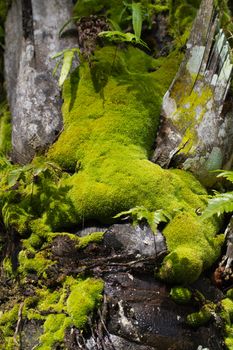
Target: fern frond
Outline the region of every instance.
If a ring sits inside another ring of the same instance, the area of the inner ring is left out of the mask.
[[[208,205],[204,212],[203,213],[202,218],[205,219],[210,217],[214,215],[218,215],[219,216],[224,213],[233,212],[233,192],[226,192],[228,193],[219,194],[212,198],[208,201]]]
[[[163,210],[162,209],[154,211],[150,211],[144,207],[142,206],[138,206],[136,207],[131,209],[127,211],[120,212],[120,213],[114,216],[114,218],[121,218],[124,220],[129,219],[127,218],[131,217],[133,221],[133,225],[136,226],[140,221],[145,220],[149,225],[153,232],[156,233],[158,224],[161,222],[166,222],[170,220],[171,219],[168,213],[167,213]]]
[[[108,39],[110,41],[116,42],[117,43],[126,42],[135,44],[139,44],[145,47],[149,50],[149,48],[146,43],[142,40],[137,38],[135,34],[131,33],[126,33],[118,31],[103,31],[98,34],[98,36]]]
[[[233,171],[222,171],[221,173],[216,176],[219,177],[223,177],[227,179],[229,181],[233,183]]]

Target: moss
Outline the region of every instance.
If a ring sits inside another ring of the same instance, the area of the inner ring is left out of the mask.
[[[37,275],[38,277],[42,275],[46,270],[49,266],[50,266],[55,263],[46,257],[46,252],[42,251],[42,252],[33,253],[27,250],[21,250],[18,257],[19,263],[18,272],[24,277],[26,277],[29,273],[33,273]]]
[[[87,247],[89,243],[98,243],[102,241],[104,234],[104,232],[94,232],[86,236],[79,238],[77,246],[79,249],[83,249]]]
[[[58,287],[54,290],[44,287],[37,287],[35,296],[28,297],[23,301],[22,316],[23,320],[39,320],[43,325],[43,333],[40,337],[37,349],[44,350],[50,350],[57,346],[62,346],[64,339],[65,331],[70,327],[75,325],[81,332],[86,325],[89,316],[99,304],[102,298],[103,285],[103,281],[94,278],[80,279],[76,279],[70,276],[66,278],[62,286]],[[0,314],[0,330],[4,337],[4,349],[14,350],[14,340],[13,338],[18,317],[18,312],[20,306],[18,302],[14,307],[10,307],[5,312]]]
[[[44,333],[40,338],[40,342],[43,343],[36,348],[39,350],[49,350],[53,348],[53,346],[58,345],[61,343],[64,338],[65,331],[71,324],[71,319],[67,318],[65,314],[50,314],[46,319],[45,323],[44,324]]]
[[[88,1],[84,0],[80,0],[78,1],[77,1],[74,7],[73,12],[75,16],[82,17],[93,15],[103,15],[103,14],[119,25],[123,26],[124,22],[128,22],[126,17],[130,18],[130,12],[125,5],[123,1],[119,0],[90,0]]]
[[[93,278],[89,278],[85,280],[77,280],[69,276],[65,281],[62,288],[54,291],[47,289],[39,290],[37,294],[38,300],[36,308],[39,312],[39,313],[44,312],[45,314],[51,312],[48,316],[42,316],[45,320],[43,325],[44,331],[43,335],[40,338],[40,344],[38,349],[43,350],[51,349],[53,346],[62,344],[64,339],[65,330],[71,326],[75,326],[81,330],[85,327],[88,319],[88,316],[98,305],[102,298],[103,282]]]
[[[222,317],[227,321],[227,323],[231,324],[233,321],[233,301],[229,298],[224,298],[221,302],[221,304],[223,309],[222,313]]]
[[[165,228],[163,232],[166,238],[168,249],[171,253],[167,255],[163,262],[159,275],[162,279],[166,279],[170,282],[190,283],[196,280],[200,275],[203,269],[210,267],[216,259],[220,253],[220,248],[224,241],[223,235],[215,237],[214,233],[217,229],[215,221],[204,222],[194,213],[187,213],[183,212],[177,214],[171,223]]]
[[[7,155],[10,153],[11,147],[11,116],[7,105],[5,104],[7,103],[4,103],[0,104],[0,153]]]
[[[5,274],[8,278],[12,278],[14,277],[14,273],[12,263],[10,258],[9,257],[5,257],[3,261],[3,269]]]
[[[204,305],[199,312],[196,312],[191,314],[187,316],[187,320],[186,321],[188,325],[195,328],[205,325],[211,320],[212,316],[212,308],[207,305]]]
[[[4,312],[3,314],[1,311],[0,318],[0,329],[2,332],[4,336],[4,340],[6,340],[6,344],[8,344],[9,346],[10,341],[11,340],[7,338],[11,338],[14,335],[15,327],[18,317],[19,306],[17,303],[14,307],[9,310]]]
[[[114,215],[122,211],[138,206],[143,206],[149,210],[165,209],[173,215],[175,210],[185,211],[167,226],[167,235],[175,237],[176,245],[169,242],[169,249],[174,252],[172,260],[171,255],[166,259],[172,263],[173,258],[179,261],[170,280],[176,280],[182,283],[188,280],[193,280],[199,276],[203,268],[210,266],[218,256],[220,243],[214,245],[214,236],[218,226],[211,221],[205,222],[205,229],[195,213],[196,208],[205,209],[207,195],[204,189],[194,178],[191,174],[178,170],[165,170],[152,163],[148,160],[154,141],[160,115],[160,107],[162,98],[177,70],[176,53],[174,52],[166,59],[155,60],[139,50],[131,47],[126,50],[116,52],[114,47],[106,47],[96,52],[94,64],[107,74],[107,79],[102,93],[95,91],[95,85],[89,67],[85,64],[80,67],[78,83],[75,89],[72,85],[72,79],[66,82],[63,93],[64,101],[63,109],[64,121],[64,131],[58,140],[51,148],[48,153],[49,159],[57,162],[65,169],[72,171],[79,170],[63,182],[71,186],[68,194],[70,201],[74,207],[74,224],[94,219],[103,222],[111,223]],[[169,279],[164,263],[160,276]],[[188,264],[181,268],[180,264],[184,257]],[[193,240],[198,247],[194,248]],[[195,231],[196,238],[192,239]]]
[[[170,295],[173,300],[177,303],[181,304],[185,304],[189,302],[191,300],[192,294],[188,288],[180,287],[173,287],[170,292]]]
[[[81,282],[77,285],[71,286],[71,292],[67,300],[67,311],[71,318],[73,325],[79,329],[83,329],[88,320],[88,316],[92,311],[99,303],[102,299],[103,282],[102,281],[89,278]]]

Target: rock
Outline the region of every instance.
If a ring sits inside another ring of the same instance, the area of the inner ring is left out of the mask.
[[[163,118],[157,138],[157,145],[152,160],[166,168],[171,164],[193,172],[206,185],[211,185],[213,176],[209,175],[209,171],[228,166],[232,163],[233,138],[232,113],[232,105],[230,97],[226,100],[230,84],[232,69],[229,44],[222,29],[218,30],[219,20],[215,13],[213,0],[203,0],[189,38],[187,45],[185,57],[173,82],[163,99],[162,114]]]
[[[5,57],[5,75],[8,98],[12,115],[12,143],[13,147],[12,158],[14,162],[24,163],[28,162],[32,159],[36,152],[43,152],[58,136],[62,129],[62,124],[61,107],[62,101],[56,77],[51,76],[56,62],[50,59],[55,53],[59,52],[65,48],[74,47],[77,43],[77,39],[73,36],[66,36],[62,39],[59,39],[59,31],[63,25],[71,16],[72,0],[53,0],[47,1],[43,0],[39,1],[33,0],[18,0],[13,2],[6,21],[5,30],[6,34],[5,39],[6,44]]]
[[[218,327],[213,323],[194,329],[189,327],[186,323],[186,316],[196,310],[196,306],[193,301],[186,305],[177,305],[169,296],[169,288],[162,283],[157,281],[151,276],[143,274],[130,274],[126,272],[116,274],[108,274],[104,276],[105,284],[105,299],[107,302],[107,314],[101,316],[102,323],[106,322],[102,333],[98,327],[93,327],[92,336],[82,340],[84,346],[79,348],[91,350],[97,348],[100,350],[120,350],[124,349],[147,350],[188,350],[195,350],[204,348],[218,350],[223,350],[224,347]],[[216,295],[218,294],[213,287],[210,287],[208,282],[204,281],[208,296],[216,301]],[[203,280],[199,280],[199,285],[202,285]],[[71,347],[68,349],[76,349]]]

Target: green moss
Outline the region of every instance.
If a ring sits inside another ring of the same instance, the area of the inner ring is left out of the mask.
[[[192,296],[192,294],[188,288],[180,287],[173,287],[170,292],[170,295],[171,297],[176,303],[185,304],[189,302]]]
[[[160,108],[162,97],[169,86],[177,70],[176,57],[179,63],[180,57],[174,52],[166,59],[155,60],[139,50],[131,47],[126,50],[116,52],[114,47],[106,47],[96,52],[94,64],[100,75],[104,71],[107,76],[102,92],[96,90],[89,67],[85,64],[80,67],[79,76],[75,86],[72,85],[73,78],[65,83],[63,94],[64,100],[63,110],[64,120],[64,131],[58,140],[51,148],[48,153],[48,157],[70,171],[78,170],[74,175],[64,180],[64,184],[69,184],[70,188],[68,195],[74,210],[74,224],[94,219],[103,222],[111,222],[114,215],[122,211],[138,206],[143,206],[149,210],[165,209],[173,215],[175,210],[181,210],[185,211],[167,226],[167,236],[174,236],[173,241],[177,243],[172,245],[172,238],[169,238],[169,248],[173,257],[169,256],[166,261],[172,264],[173,259],[178,261],[169,280],[184,282],[198,277],[203,269],[210,266],[218,256],[220,243],[214,244],[214,236],[218,226],[209,220],[203,229],[199,218],[194,214],[197,208],[205,209],[207,196],[203,187],[196,181],[192,175],[180,170],[165,170],[152,163],[148,160],[156,135],[160,113]],[[164,263],[160,277],[169,279],[168,273]],[[185,257],[188,263],[182,267],[181,263]],[[59,211],[53,214],[59,216]],[[197,245],[194,249],[193,241]],[[193,231],[196,236],[193,240]]]
[[[191,314],[187,316],[187,320],[186,321],[188,325],[195,328],[205,325],[209,322],[212,317],[213,308],[208,305],[204,305],[199,312],[196,312]]]
[[[0,104],[0,152],[3,154],[8,155],[11,149],[11,116],[7,105],[5,104],[7,103],[4,103]]]
[[[47,288],[37,288],[35,296],[26,298],[23,303],[22,314],[23,321],[30,320],[39,320],[43,325],[43,333],[40,337],[37,349],[44,350],[50,350],[57,346],[62,346],[66,329],[72,326],[76,326],[81,331],[86,325],[89,316],[99,304],[102,299],[103,281],[94,278],[80,279],[76,279],[72,277],[67,277],[61,287],[54,290]],[[20,305],[18,303],[0,315],[0,330],[4,337],[4,349],[14,350],[14,342],[13,338],[18,317],[18,313]]]
[[[231,324],[233,321],[233,301],[229,298],[224,298],[221,302],[222,307],[223,309],[222,314],[223,318],[227,321],[227,323]]]
[[[5,257],[3,261],[3,268],[4,272],[8,278],[13,278],[14,274],[14,273],[11,260],[9,257]]]
[[[65,331],[71,324],[71,319],[67,318],[65,314],[50,314],[46,319],[45,323],[44,324],[44,333],[40,338],[40,342],[43,343],[36,348],[39,350],[49,350],[53,348],[53,346],[58,345],[61,343],[64,338]]]
[[[14,307],[9,310],[4,312],[3,314],[1,311],[0,318],[0,329],[2,332],[4,336],[4,338],[7,338],[13,336],[15,330],[15,326],[18,318],[19,305],[17,303]]]
[[[220,253],[220,248],[224,241],[223,235],[215,237],[216,223],[210,221],[205,223],[194,213],[178,213],[170,224],[165,228],[163,232],[166,238],[168,249],[171,253],[164,259],[159,275],[162,279],[166,279],[170,282],[190,283],[196,280],[200,275],[203,269],[210,267],[216,259]]]
[[[98,243],[102,241],[104,234],[104,232],[94,232],[86,236],[79,238],[77,246],[79,249],[83,249],[87,247],[89,243]]]
[[[82,329],[88,321],[88,316],[92,311],[96,305],[98,305],[102,298],[103,283],[102,281],[89,278],[81,282],[77,285],[71,286],[71,292],[67,300],[67,311],[69,314],[74,325],[75,326]]]
[[[33,253],[27,250],[21,250],[18,257],[19,263],[18,271],[22,276],[26,277],[28,273],[34,273],[38,276],[40,276],[45,272],[47,268],[53,264],[54,264],[54,262],[50,260],[45,256],[46,252],[42,251],[42,252]]]

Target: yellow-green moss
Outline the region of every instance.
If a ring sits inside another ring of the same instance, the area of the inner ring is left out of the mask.
[[[220,248],[224,241],[224,236],[222,235],[215,237],[215,232],[217,228],[216,223],[213,221],[204,222],[194,213],[181,212],[177,214],[171,223],[165,228],[163,232],[166,238],[168,249],[171,253],[166,256],[162,265],[159,276],[171,282],[188,283],[195,281],[200,275],[203,269],[210,267],[216,259],[220,253]]]
[[[1,311],[0,316],[0,329],[4,336],[4,341],[6,338],[6,345],[8,342],[9,338],[13,336],[15,331],[15,326],[17,322],[18,316],[19,306],[20,305],[16,304],[10,310],[6,311],[3,314]]]
[[[186,321],[188,325],[195,328],[198,327],[202,326],[208,323],[212,317],[213,316],[212,314],[214,311],[212,304],[206,304],[208,305],[204,305],[199,312],[196,312],[188,315]]]
[[[10,152],[11,148],[11,116],[7,105],[4,101],[4,103],[0,104],[0,153],[7,155]]]
[[[185,304],[189,302],[192,296],[192,295],[191,291],[187,288],[181,287],[173,287],[170,292],[170,295],[171,297],[176,303]]]
[[[148,159],[155,139],[160,113],[161,100],[177,70],[176,55],[174,51],[168,58],[156,61],[139,50],[132,47],[126,50],[116,52],[114,47],[105,47],[97,52],[93,64],[98,71],[100,77],[102,73],[107,75],[102,91],[96,91],[96,85],[88,65],[84,64],[80,67],[79,74],[76,78],[76,85],[71,84],[74,78],[66,82],[63,93],[64,101],[63,109],[64,121],[64,130],[57,142],[52,146],[48,153],[49,158],[59,163],[63,168],[75,171],[74,175],[63,181],[71,186],[68,195],[74,209],[74,223],[84,222],[93,219],[109,223],[114,215],[122,211],[138,206],[144,206],[149,210],[164,209],[174,215],[174,210],[180,210],[185,212],[180,216],[176,216],[175,221],[167,225],[167,233],[170,229],[177,246],[168,243],[170,251],[174,251],[173,258],[169,255],[166,262],[173,267],[166,268],[164,263],[160,277],[182,283],[192,281],[198,277],[203,269],[211,265],[219,254],[219,242],[215,246],[212,242],[218,226],[210,221],[205,223],[205,230],[195,212],[197,208],[205,209],[207,196],[206,191],[194,178],[191,174],[178,170],[165,170],[152,163]],[[186,232],[184,247],[183,240],[184,232]],[[173,273],[170,277],[168,273],[172,268]],[[173,266],[173,259],[179,262]],[[182,266],[183,258],[187,264]],[[54,215],[60,215],[55,210]],[[195,231],[196,238],[192,239]],[[194,250],[194,241],[197,246]]]
[[[224,298],[221,302],[222,307],[221,316],[223,319],[225,323],[225,331],[224,338],[225,344],[228,350],[232,350],[233,348],[233,325],[232,327],[233,319],[233,301],[228,297],[226,298]]]
[[[67,311],[71,318],[73,325],[79,329],[83,329],[88,320],[88,316],[94,308],[102,299],[103,282],[100,280],[91,279],[89,278],[71,287],[71,292],[67,300]]]
[[[47,268],[53,264],[54,264],[54,262],[50,260],[45,256],[46,252],[42,251],[42,252],[33,253],[27,250],[21,250],[18,257],[19,263],[18,271],[22,276],[26,277],[28,273],[34,273],[39,277],[45,272]]]
[[[81,331],[86,325],[88,318],[94,310],[98,306],[102,299],[103,281],[94,278],[80,279],[76,279],[72,277],[67,277],[61,287],[54,290],[47,288],[38,288],[35,296],[26,298],[21,306],[17,303],[14,307],[0,314],[0,330],[4,337],[4,349],[14,350],[14,342],[13,338],[18,317],[19,307],[22,307],[22,316],[23,320],[39,320],[43,325],[43,333],[40,337],[37,349],[44,350],[50,350],[56,346],[62,346],[66,329],[71,326],[75,326]]]
[[[11,260],[9,257],[5,257],[3,261],[3,265],[4,275],[5,273],[7,277],[12,278],[13,278],[14,274],[14,273]]]
[[[77,246],[79,249],[83,249],[87,247],[89,243],[98,243],[102,241],[104,234],[104,232],[94,232],[86,236],[79,238]]]

